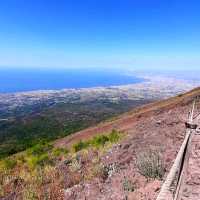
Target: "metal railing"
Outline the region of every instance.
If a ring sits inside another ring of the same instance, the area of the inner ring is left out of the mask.
[[[188,150],[188,147],[191,140],[190,139],[192,132],[192,130],[196,128],[197,127],[194,123],[193,125],[193,119],[195,104],[195,100],[188,118],[188,122],[186,122],[186,134],[183,142],[178,153],[174,162],[166,178],[166,179],[161,188],[161,190],[157,198],[157,200],[177,200],[180,186],[182,177],[182,171],[184,167],[185,157]],[[176,179],[177,179],[177,183],[175,191],[171,191],[173,190],[171,189],[173,184]],[[178,173],[178,178],[177,176]]]

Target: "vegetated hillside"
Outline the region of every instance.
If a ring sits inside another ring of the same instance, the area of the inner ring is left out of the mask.
[[[9,199],[38,199],[93,200],[99,199],[104,200],[110,199],[117,200],[131,199],[136,200],[151,200],[155,199],[160,189],[162,182],[171,166],[184,137],[185,131],[184,123],[188,115],[192,102],[194,98],[200,97],[200,87],[185,94],[170,99],[149,104],[133,110],[114,119],[76,133],[51,143],[42,142],[24,152],[17,154],[5,159],[0,162],[0,196]],[[200,110],[200,104],[198,101],[197,106]]]
[[[24,150],[39,143],[41,140],[46,141],[51,141],[60,138],[78,131],[95,124],[101,121],[117,115],[137,106],[150,102],[150,100],[123,100],[116,102],[111,102],[105,99],[106,100],[99,100],[82,102],[72,103],[58,103],[54,105],[36,105],[21,107],[7,114],[7,116],[12,117],[11,119],[7,120],[0,120],[0,158],[2,158]],[[2,112],[1,115],[6,114]]]

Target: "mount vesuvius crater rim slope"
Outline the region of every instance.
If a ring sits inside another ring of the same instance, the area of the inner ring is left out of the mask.
[[[78,132],[76,134],[60,139],[55,142],[55,146],[68,147],[80,140],[85,140],[99,134],[109,132],[113,129],[123,131],[125,135],[124,139],[117,144],[113,146],[110,150],[103,154],[101,154],[99,159],[103,166],[117,166],[118,170],[113,170],[111,174],[103,182],[100,178],[95,177],[87,181],[81,182],[65,190],[65,200],[72,199],[77,200],[88,199],[92,200],[101,199],[113,199],[122,200],[127,197],[133,200],[146,200],[147,198],[150,200],[156,199],[162,184],[162,180],[156,179],[146,179],[139,171],[136,163],[137,157],[140,153],[151,149],[159,151],[164,164],[165,171],[164,180],[172,164],[183,141],[185,133],[185,121],[187,118],[193,99],[200,96],[200,88],[196,88],[190,92],[168,99],[143,106],[126,113],[111,121],[101,123],[97,126]],[[133,189],[126,191],[124,187],[128,184]],[[197,108],[200,108],[200,103],[197,102]],[[92,162],[92,154],[91,156],[88,162]]]

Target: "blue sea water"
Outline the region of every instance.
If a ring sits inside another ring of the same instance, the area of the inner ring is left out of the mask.
[[[84,88],[100,86],[108,86],[130,84],[136,83],[144,81],[143,79],[132,76],[124,75],[126,74],[119,71],[115,71],[103,69],[104,70],[86,69],[44,69],[28,68],[30,69],[14,68],[0,68],[0,93],[6,93],[27,91],[38,90],[58,89],[71,88]]]

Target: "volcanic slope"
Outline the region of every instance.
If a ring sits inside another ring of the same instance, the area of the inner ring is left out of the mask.
[[[102,123],[97,126],[78,132],[73,135],[60,139],[55,142],[55,146],[60,147],[69,147],[81,140],[87,140],[102,133],[109,133],[114,129],[123,133],[123,139],[107,151],[98,155],[101,165],[106,172],[107,176],[95,176],[87,180],[82,179],[73,186],[64,190],[64,195],[66,200],[71,199],[77,200],[88,199],[92,200],[101,199],[113,199],[121,200],[125,199],[140,200],[151,200],[156,199],[163,181],[165,178],[174,160],[184,138],[185,132],[185,123],[193,100],[200,97],[200,88],[197,88],[189,92],[166,100],[153,103],[140,107],[122,115],[115,119],[114,120]],[[159,156],[163,164],[163,175],[153,178],[144,175],[139,168],[138,161],[139,155],[147,155],[150,152],[158,152]],[[88,156],[87,162],[82,162],[80,166],[80,171],[83,176],[85,170],[89,165],[94,166],[93,154],[91,150]],[[197,100],[197,110],[200,110],[200,104]],[[80,157],[83,155],[80,150],[78,153]]]

